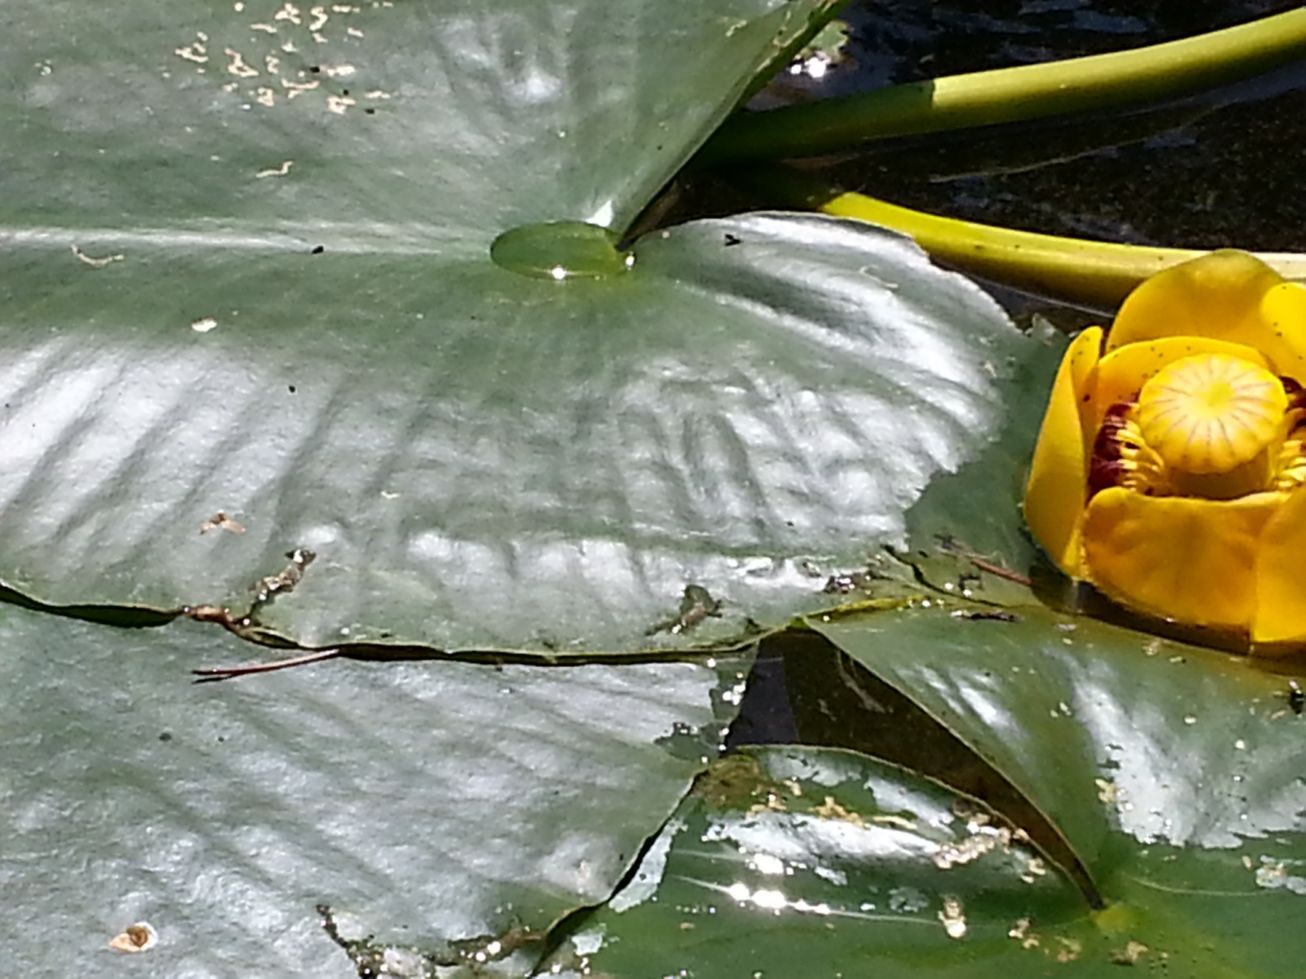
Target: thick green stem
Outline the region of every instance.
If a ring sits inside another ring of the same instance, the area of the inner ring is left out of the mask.
[[[1167,43],[1103,55],[959,75],[762,112],[740,113],[724,124],[701,151],[700,159],[714,163],[735,159],[809,156],[839,151],[873,139],[1020,121],[1066,113],[1114,108],[1185,95],[1262,72],[1306,54],[1306,9],[1298,9],[1227,29]]]
[[[757,171],[755,181],[772,198],[788,206],[811,208],[831,215],[855,218],[905,233],[937,260],[994,281],[1071,302],[1104,308],[1114,307],[1143,279],[1164,268],[1198,256],[1203,251],[1139,246],[1054,236],[977,223],[920,212],[855,193],[843,192],[797,171],[776,166]],[[1290,279],[1306,280],[1306,255],[1294,253],[1258,253],[1259,257]]]

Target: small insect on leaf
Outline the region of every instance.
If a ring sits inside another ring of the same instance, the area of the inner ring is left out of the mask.
[[[1306,694],[1295,679],[1288,680],[1288,691],[1287,696],[1288,704],[1295,714],[1301,715],[1306,707]]]

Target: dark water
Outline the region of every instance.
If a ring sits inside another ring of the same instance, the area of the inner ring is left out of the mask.
[[[910,206],[965,218],[1064,235],[1200,248],[1238,246],[1256,250],[1306,250],[1306,198],[1299,189],[1306,146],[1306,64],[1306,60],[1251,80],[1164,105],[880,144],[828,167],[844,186]],[[783,83],[789,98],[845,93],[938,76],[1132,48],[1221,28],[1301,6],[1290,2],[1102,2],[1098,0],[1017,0],[1013,2],[912,2],[853,4],[843,17],[853,27],[844,62],[833,66],[818,83],[789,75]]]

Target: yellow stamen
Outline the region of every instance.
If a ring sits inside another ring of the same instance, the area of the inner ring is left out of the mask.
[[[1170,470],[1200,476],[1230,474],[1259,459],[1282,434],[1287,397],[1281,382],[1266,369],[1240,358],[1222,354],[1204,354],[1177,359],[1145,383],[1138,398],[1138,425],[1148,445],[1158,453]]]
[[[1306,449],[1301,438],[1288,438],[1279,453],[1274,473],[1273,488],[1277,490],[1294,490],[1306,483]]]
[[[1124,418],[1119,441],[1119,448],[1122,473],[1119,485],[1146,495],[1172,495],[1167,477],[1165,463],[1158,453],[1147,444],[1134,417],[1137,411],[1130,411]]]

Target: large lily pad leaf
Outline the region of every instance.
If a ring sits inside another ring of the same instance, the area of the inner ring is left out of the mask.
[[[645,856],[637,873],[606,907],[584,919],[554,960],[561,975],[754,977],[764,975],[930,977],[1114,977],[1130,966],[1181,979],[1257,979],[1296,974],[1306,944],[1292,923],[1300,915],[1306,837],[1297,832],[1245,843],[1240,850],[1199,851],[1159,845],[1140,852],[1114,879],[1115,902],[1095,912],[982,807],[915,775],[849,752],[824,748],[751,748],[708,773]]]
[[[1301,737],[1306,725],[1288,706],[1284,677],[1263,670],[1252,660],[1160,639],[1096,621],[1029,608],[1014,622],[969,621],[938,608],[814,623],[838,647],[917,702],[1006,775],[1059,826],[1091,866],[1107,872],[1119,857],[1107,843],[1113,830],[1141,843],[1228,849],[1247,839],[1306,829],[1306,746]],[[1105,795],[1111,806],[1094,804]]]
[[[246,684],[191,685],[184,670],[199,657],[233,657],[241,642],[187,621],[156,630],[122,630],[8,607],[0,607],[0,737],[5,745],[0,801],[5,827],[0,873],[11,912],[0,922],[0,942],[11,974],[188,977],[245,975],[346,976],[357,973],[323,931],[315,905],[328,904],[346,935],[373,933],[381,940],[422,943],[442,962],[489,959],[492,974],[525,975],[548,927],[570,910],[605,899],[715,751],[748,660],[721,660],[715,668],[685,663],[535,667],[450,663],[333,664],[268,676]],[[127,924],[144,919],[158,929],[160,944],[141,956],[118,956],[104,944]]]
[[[21,246],[2,258],[6,283],[43,281],[58,255],[70,278],[53,296],[11,291],[10,322],[30,325],[0,334],[0,389],[9,392],[0,491],[5,583],[50,603],[124,603],[155,608],[248,602],[250,583],[285,566],[284,552],[304,546],[320,554],[297,590],[263,613],[263,623],[306,644],[389,639],[449,646],[633,647],[675,608],[683,586],[695,581],[728,603],[720,629],[738,632],[744,615],[773,620],[812,602],[818,587],[795,568],[804,555],[857,561],[871,542],[902,534],[901,514],[935,471],[957,466],[997,412],[996,372],[1019,340],[993,305],[965,281],[936,271],[908,243],[849,223],[760,216],[686,226],[637,247],[635,268],[617,281],[543,283],[476,260],[460,263],[407,255],[288,256],[282,250],[139,246],[115,269],[85,270],[65,251]],[[218,510],[234,517],[247,532],[198,532]],[[213,314],[218,328],[199,334],[188,326],[198,314]]]
[[[660,0],[656,3],[514,0],[487,5],[476,0],[368,0],[355,4],[299,4],[270,0],[216,4],[195,0],[159,5],[140,0],[86,10],[77,3],[20,0],[7,6],[0,122],[21,152],[8,154],[0,222],[10,231],[75,231],[185,244],[166,233],[205,232],[252,244],[271,231],[286,230],[308,242],[325,225],[348,237],[418,243],[425,254],[472,238],[486,245],[500,230],[534,222],[572,220],[623,228],[716,126],[761,67],[832,11],[831,0]]]
[[[978,805],[908,773],[855,754],[828,748],[751,748],[710,771],[646,855],[635,877],[603,910],[582,923],[556,964],[577,974],[614,976],[673,975],[722,977],[781,976],[995,976],[994,964],[1016,977],[1047,975],[1099,939],[1076,893]],[[1035,921],[1056,928],[1058,940],[1023,946]]]
[[[360,641],[565,652],[704,642],[813,607],[814,583],[797,569],[808,555],[857,562],[867,547],[902,534],[901,513],[935,473],[957,467],[989,434],[1000,398],[995,378],[1024,346],[995,304],[965,280],[933,269],[913,246],[879,231],[819,218],[751,217],[660,231],[622,256],[597,232],[552,227],[523,232],[491,262],[491,241],[508,227],[546,220],[586,220],[620,229],[729,106],[752,71],[829,7],[824,1],[418,3],[311,9],[251,2],[222,9],[195,2],[94,12],[74,44],[61,6],[25,3],[15,9],[0,123],[24,138],[0,180],[0,582],[51,605],[230,606],[239,619],[255,582],[281,571],[294,547],[319,555],[295,592],[262,609],[255,626],[308,646]],[[726,603],[694,631],[675,619],[682,590],[693,582]]]
[[[973,620],[933,601],[931,608],[813,622],[817,630],[881,678],[914,700],[1009,779],[1057,826],[1093,876],[1122,935],[1166,956],[1183,975],[1276,975],[1306,952],[1306,937],[1282,924],[1298,914],[1306,890],[1306,750],[1303,721],[1288,704],[1285,679],[1248,660],[1034,607],[1021,609],[1017,621]]]
[[[1016,579],[1043,574],[1046,564],[1024,527],[1019,511],[1029,465],[1053,379],[1067,344],[1066,336],[1037,316],[1031,328],[1032,348],[1005,392],[1003,420],[998,435],[975,459],[956,472],[935,479],[907,515],[911,564],[923,579],[937,588],[1002,604],[1024,604],[1030,600],[1029,587],[1001,574],[1009,571]]]

